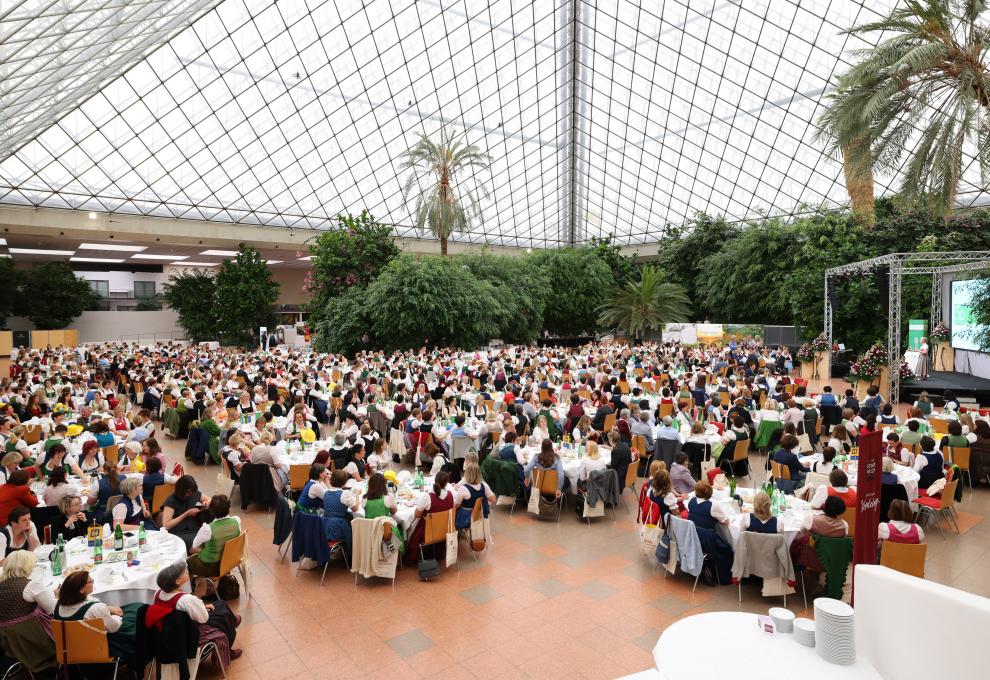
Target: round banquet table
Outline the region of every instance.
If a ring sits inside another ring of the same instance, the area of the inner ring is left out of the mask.
[[[732,680],[761,680],[783,672],[807,680],[882,680],[881,676],[863,656],[859,656],[853,665],[843,666],[830,663],[819,657],[814,648],[806,647],[795,641],[791,634],[779,633],[772,636],[759,630],[756,614],[735,612],[712,612],[691,616],[677,621],[664,631],[653,650],[654,659],[661,676],[667,680],[679,680],[697,676],[699,660],[716,649],[719,658],[725,660],[725,671]]]
[[[84,537],[74,538],[66,544],[67,568],[90,563],[90,572],[94,579],[94,597],[111,606],[121,606],[137,602],[150,603],[157,589],[156,578],[161,569],[180,560],[185,561],[187,553],[184,542],[177,536],[162,531],[149,531],[147,547],[138,554],[139,564],[128,567],[126,562],[104,563],[92,567],[92,549],[88,548]],[[40,560],[32,575],[32,580],[42,580],[54,590],[63,580],[64,576],[52,577],[50,562]],[[104,560],[111,551],[104,550]],[[183,589],[189,590],[188,582]],[[50,549],[51,545],[43,547]]]

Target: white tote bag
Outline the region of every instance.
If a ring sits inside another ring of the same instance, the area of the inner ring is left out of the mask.
[[[527,510],[530,514],[539,515],[540,513],[539,503],[540,499],[540,493],[539,488],[542,478],[542,471],[534,470],[533,479]]]
[[[459,546],[458,539],[458,535],[453,522],[453,513],[449,513],[448,530],[446,537],[446,550],[445,563],[448,568],[455,565],[458,559],[458,550]]]

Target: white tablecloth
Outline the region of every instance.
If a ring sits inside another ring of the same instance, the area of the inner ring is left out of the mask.
[[[576,448],[567,449],[562,451],[558,446],[557,449],[558,454],[562,454],[561,457],[565,475],[569,481],[570,485],[569,489],[572,494],[576,492],[580,475],[582,458],[578,458]],[[540,448],[528,446],[521,449],[524,459],[527,463],[534,456],[539,454]],[[611,448],[603,446],[599,446],[599,453],[606,466],[611,463]],[[619,480],[620,488],[623,480]]]
[[[899,483],[905,487],[909,500],[913,501],[918,498],[920,474],[912,468],[901,465],[896,465],[893,473],[897,476]],[[858,462],[850,462],[846,467],[847,478],[850,486],[855,487],[857,483],[858,476],[857,472]],[[818,453],[807,456],[799,457],[800,462],[810,468],[814,462],[820,462],[824,459],[821,454]]]
[[[125,562],[107,563],[91,567],[90,572],[95,580],[93,595],[108,605],[119,606],[136,602],[150,602],[157,588],[156,579],[158,572],[164,567],[186,558],[186,548],[181,538],[161,531],[149,531],[146,549],[140,552],[138,558],[139,564],[128,567]],[[79,537],[66,543],[67,569],[85,563],[92,564],[92,550],[86,546],[86,539]],[[32,579],[42,579],[53,589],[62,582],[63,576],[52,577],[49,561],[38,563],[32,575]],[[104,551],[104,559],[108,555],[110,551]]]
[[[867,660],[860,656],[852,666],[840,666],[829,663],[819,657],[814,648],[806,647],[796,642],[791,634],[769,635],[758,628],[756,614],[733,612],[711,612],[683,618],[666,628],[653,650],[655,663],[662,676],[668,680],[680,680],[699,676],[699,660],[711,657],[712,652],[716,651],[725,675],[733,680],[764,680],[768,677],[791,676],[806,680],[882,680],[880,675]]]

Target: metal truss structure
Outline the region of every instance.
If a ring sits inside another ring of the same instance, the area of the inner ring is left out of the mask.
[[[0,13],[0,203],[297,228],[324,229],[336,214],[367,209],[403,237],[422,237],[402,200],[398,157],[421,131],[431,135],[445,121],[491,154],[495,163],[481,180],[491,190],[479,224],[457,240],[520,247],[555,247],[613,235],[619,244],[656,243],[670,224],[685,224],[702,212],[738,221],[760,216],[790,216],[847,202],[840,164],[815,139],[815,121],[825,107],[836,74],[849,68],[852,53],[871,44],[844,31],[887,14],[897,0],[291,0],[7,0]],[[975,158],[968,158],[958,196],[961,208],[985,199]],[[877,182],[877,194],[890,193],[901,181],[897,171]]]
[[[888,388],[891,401],[895,403],[899,400],[901,353],[901,294],[903,277],[914,275],[932,275],[931,324],[937,323],[942,317],[942,283],[944,274],[975,270],[990,269],[990,251],[950,251],[941,252],[894,253],[828,269],[825,273],[824,316],[824,326],[828,337],[829,347],[833,347],[833,330],[832,283],[836,277],[875,274],[887,268],[889,277],[888,300],[888,336],[887,340]],[[933,264],[937,262],[953,264]]]

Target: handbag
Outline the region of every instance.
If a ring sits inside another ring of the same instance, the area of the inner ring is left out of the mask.
[[[799,451],[803,453],[810,452],[814,450],[811,444],[809,434],[798,434],[797,437],[799,445]]]
[[[458,535],[453,523],[453,517],[448,513],[448,531],[446,535],[446,548],[445,563],[447,567],[455,565],[458,557]]]
[[[472,523],[470,527],[471,549],[475,552],[480,552],[485,550],[487,543],[485,527],[485,522],[488,520],[483,519],[476,522]]]
[[[438,560],[430,558],[432,559],[420,559],[418,563],[418,572],[420,580],[427,580],[432,577],[438,577],[440,572]]]
[[[540,503],[541,495],[538,487],[535,483],[531,489],[527,510],[528,512],[536,515],[540,515]]]
[[[591,518],[604,516],[605,510],[605,503],[603,499],[599,499],[599,503],[597,505],[593,506],[585,500],[583,509],[582,518]]]
[[[670,531],[663,531],[659,537],[654,554],[659,564],[667,564],[670,559],[671,545]]]
[[[653,524],[643,525],[640,531],[640,551],[642,555],[647,558],[655,554],[664,534],[663,529],[657,525]],[[668,544],[668,555],[669,553],[669,542]]]

